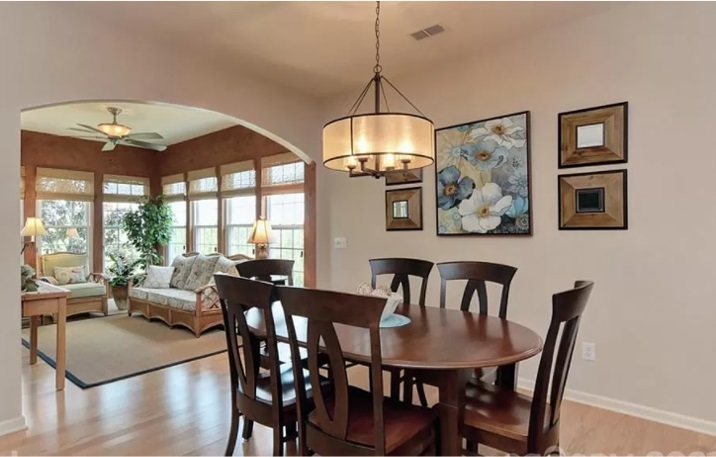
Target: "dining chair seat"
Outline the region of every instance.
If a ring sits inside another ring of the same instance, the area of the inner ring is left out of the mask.
[[[296,393],[294,379],[294,370],[290,363],[286,364],[282,364],[279,369],[279,376],[278,376],[282,401],[284,408],[295,406],[296,400]],[[255,400],[264,402],[268,404],[272,404],[271,383],[271,378],[265,371],[264,374],[257,377],[256,384]],[[307,370],[303,370],[304,378],[307,385],[307,390],[310,394],[311,388],[309,378],[309,374]],[[238,388],[239,393],[243,393],[241,385]]]
[[[531,397],[512,390],[505,389],[493,384],[480,382],[476,384],[468,384],[466,391],[466,403],[464,421],[465,426],[508,438],[515,441],[515,446],[524,443],[524,452],[517,452],[521,454],[526,453],[526,449],[532,401]]]
[[[398,455],[415,455],[402,446],[412,440],[411,446],[415,446],[414,437],[423,430],[426,440],[431,438],[437,415],[435,410],[409,404],[386,397],[383,406],[384,429],[386,444],[386,453]],[[375,422],[372,401],[372,394],[361,389],[351,386],[348,392],[350,408],[348,415],[348,422],[346,439],[350,442],[369,447],[375,447]],[[317,409],[308,415],[308,422],[320,428],[325,428],[326,424],[322,424]],[[325,406],[332,416],[335,408],[333,400],[328,400]]]

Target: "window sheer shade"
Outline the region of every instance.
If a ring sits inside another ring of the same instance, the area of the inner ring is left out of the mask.
[[[276,155],[262,157],[261,161],[262,171],[262,187],[272,187],[296,184],[300,184],[304,182],[304,163],[297,156],[292,153],[285,153]]]
[[[180,174],[162,177],[162,193],[166,202],[171,202],[182,201],[186,199],[186,183],[184,179],[184,174],[180,173]]]
[[[56,200],[93,201],[94,197],[94,174],[89,172],[44,168],[37,168],[36,186],[37,200]]]
[[[218,193],[218,180],[216,176],[216,169],[212,167],[206,169],[191,171],[188,174],[189,187],[188,192],[189,198],[192,200],[197,200],[217,197]]]
[[[103,180],[103,201],[124,202],[150,195],[149,185],[150,187],[149,178],[114,175],[104,175]]]
[[[256,184],[256,173],[253,160],[239,162],[220,166],[221,180],[221,190],[222,196],[227,197],[246,195],[254,195]]]

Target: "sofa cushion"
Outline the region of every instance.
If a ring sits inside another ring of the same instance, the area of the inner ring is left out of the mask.
[[[149,288],[162,289],[169,288],[172,276],[175,269],[174,267],[167,267],[151,265],[148,269],[146,277],[142,285],[145,288]]]
[[[187,279],[198,256],[191,256],[187,257],[180,255],[174,259],[172,266],[174,269],[170,283],[171,288],[184,289]]]
[[[84,265],[77,266],[63,267],[59,266],[55,267],[53,275],[57,281],[59,285],[64,285],[86,283],[88,274]]]
[[[141,300],[147,300],[148,294],[148,292],[152,291],[152,289],[146,289],[142,287],[132,287],[129,291],[129,297],[134,298]]]
[[[191,271],[183,289],[193,291],[200,287],[207,285],[212,277],[217,263],[221,256],[216,255],[212,256],[206,256],[200,253],[192,266]]]
[[[145,289],[147,292],[147,301],[187,311],[195,311],[196,307],[196,300],[197,294],[191,291],[178,289]]]
[[[241,261],[235,261],[221,255],[218,260],[214,269],[214,273],[224,273],[229,275],[239,277],[238,272],[235,265]]]
[[[106,295],[106,288],[103,284],[91,282],[87,282],[83,283],[62,285],[62,288],[69,290],[71,292],[67,299],[90,297],[100,297]]]

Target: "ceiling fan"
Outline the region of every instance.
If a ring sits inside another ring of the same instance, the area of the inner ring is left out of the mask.
[[[133,146],[160,151],[164,151],[166,146],[142,140],[159,140],[164,138],[156,132],[151,132],[131,133],[131,127],[117,123],[117,116],[122,113],[122,109],[114,107],[108,107],[107,110],[113,117],[112,123],[101,123],[96,128],[89,125],[78,123],[79,128],[70,126],[69,130],[92,134],[88,135],[77,136],[77,138],[99,139],[106,141],[101,151],[113,151],[118,144]]]

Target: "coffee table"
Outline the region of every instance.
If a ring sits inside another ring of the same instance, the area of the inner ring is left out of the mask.
[[[39,288],[37,292],[23,292],[21,296],[22,316],[30,318],[30,365],[37,363],[38,327],[42,315],[56,314],[57,349],[56,360],[56,390],[63,390],[65,386],[66,340],[66,326],[67,298],[70,294],[69,290],[43,282],[38,282]]]

